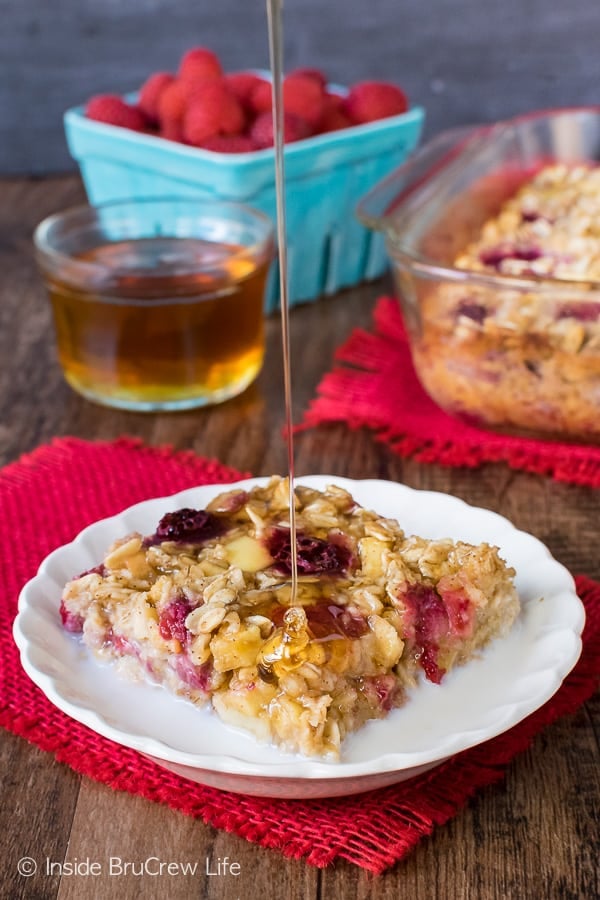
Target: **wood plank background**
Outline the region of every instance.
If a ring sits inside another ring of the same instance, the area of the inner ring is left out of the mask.
[[[368,0],[285,0],[286,66],[320,66],[332,80],[345,83],[365,78],[384,78],[402,83],[413,102],[428,108],[428,133],[456,124],[489,121],[541,107],[598,103],[600,66],[597,44],[600,22],[598,0],[505,0],[501,3],[477,0]],[[24,0],[1,0],[0,58],[4,62],[0,88],[0,173],[42,173],[72,169],[62,131],[62,112],[97,92],[134,90],[152,70],[174,68],[184,49],[202,43],[219,52],[226,69],[268,65],[265,0],[104,0]]]

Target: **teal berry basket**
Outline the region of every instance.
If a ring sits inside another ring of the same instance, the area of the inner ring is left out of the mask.
[[[355,216],[356,203],[377,183],[401,164],[419,143],[425,111],[417,107],[401,115],[309,138],[285,146],[287,234],[288,238],[289,298],[291,304],[304,302],[380,276],[389,266],[382,236],[366,229]],[[90,203],[96,205],[115,200],[164,197],[197,197],[240,202],[253,207],[276,219],[273,149],[236,154],[216,153],[87,119],[82,106],[68,110],[63,118],[69,151],[78,163]],[[278,306],[279,288],[276,266],[272,267],[266,293],[266,312]]]

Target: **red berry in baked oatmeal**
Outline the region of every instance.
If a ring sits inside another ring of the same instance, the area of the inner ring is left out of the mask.
[[[340,542],[315,538],[305,534],[297,533],[297,559],[298,571],[304,574],[341,573],[347,569],[352,558],[351,549]],[[287,575],[291,574],[291,545],[289,529],[274,528],[268,536],[267,541],[267,548],[274,561],[274,567],[277,571]]]
[[[80,633],[83,631],[84,621],[84,617],[77,613],[70,611],[65,604],[64,600],[61,600],[59,611],[63,627],[68,631],[72,633]]]
[[[369,629],[367,617],[346,607],[331,603],[319,603],[306,608],[306,612],[309,630],[316,640],[329,640],[335,636],[353,639],[359,638],[367,633]]]
[[[515,260],[529,262],[539,259],[543,254],[540,248],[535,246],[517,246],[505,244],[481,250],[479,255],[480,261],[486,266],[498,269],[507,260]]]
[[[168,541],[188,543],[198,543],[209,540],[222,533],[226,527],[224,519],[204,510],[196,510],[188,508],[184,508],[174,512],[168,513],[163,516],[152,539],[153,543]]]
[[[317,641],[331,640],[336,637],[343,638],[356,639],[367,633],[369,629],[367,618],[356,610],[351,610],[346,607],[327,602],[321,602],[305,607],[305,611],[309,630],[312,637]],[[277,625],[282,625],[285,612],[289,607],[278,605],[269,612],[273,622]]]
[[[581,322],[597,322],[600,318],[600,303],[596,301],[575,301],[568,303],[562,304],[559,309],[557,315],[557,319],[573,318]]]
[[[456,309],[457,316],[464,316],[480,324],[484,321],[488,314],[488,310],[487,307],[479,303],[467,300],[461,300]]]
[[[212,663],[208,662],[198,666],[194,665],[188,657],[183,654],[179,654],[173,661],[173,667],[176,673],[183,683],[193,690],[200,691],[206,693],[210,688],[213,671]]]
[[[421,584],[410,585],[403,598],[408,610],[403,622],[407,639],[414,641],[414,654],[429,680],[439,684],[445,671],[438,665],[439,644],[442,638],[447,637],[449,630],[449,620],[448,611],[441,597],[434,588]]]
[[[387,675],[370,676],[364,679],[361,685],[362,692],[369,697],[373,705],[378,704],[384,712],[388,712],[399,704],[402,694],[402,687],[398,685],[397,680],[392,674]]]
[[[192,605],[186,599],[176,598],[171,601],[162,611],[159,616],[158,625],[160,634],[165,640],[176,639],[184,644],[189,636],[189,633],[185,626],[185,621],[192,609]]]

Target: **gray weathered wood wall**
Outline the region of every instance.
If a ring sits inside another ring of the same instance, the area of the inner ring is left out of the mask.
[[[492,120],[539,107],[596,103],[600,100],[600,0],[328,0],[285,0],[287,68],[299,65],[323,67],[331,79],[342,83],[370,77],[396,80],[404,86],[413,101],[428,108],[428,133],[453,124]],[[265,0],[5,0],[0,0],[1,25],[0,40],[3,76],[0,80],[0,173],[61,171],[72,167],[63,138],[61,117],[64,109],[97,92],[126,91],[136,87],[152,70],[173,68],[184,49],[202,43],[217,51],[228,69],[267,65]]]

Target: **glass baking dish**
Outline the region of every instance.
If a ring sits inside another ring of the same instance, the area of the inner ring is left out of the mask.
[[[600,160],[600,107],[543,111],[486,127],[456,129],[438,135],[363,198],[356,213],[366,226],[383,232],[410,341],[415,369],[426,391],[444,410],[468,422],[502,432],[589,443],[600,443],[600,282],[597,268],[580,265],[576,275],[556,276],[561,261],[576,258],[560,251],[554,217],[536,213],[530,180],[575,182],[569,186],[571,202],[575,191],[578,214],[570,224],[597,254],[596,266],[600,265],[600,172],[589,172]],[[583,199],[576,192],[591,176],[599,188]],[[535,241],[555,240],[551,263]],[[496,220],[501,207],[513,196],[513,211]],[[521,237],[511,242],[510,224]],[[489,248],[490,234],[496,236],[496,247]],[[487,250],[476,251],[487,240]]]

